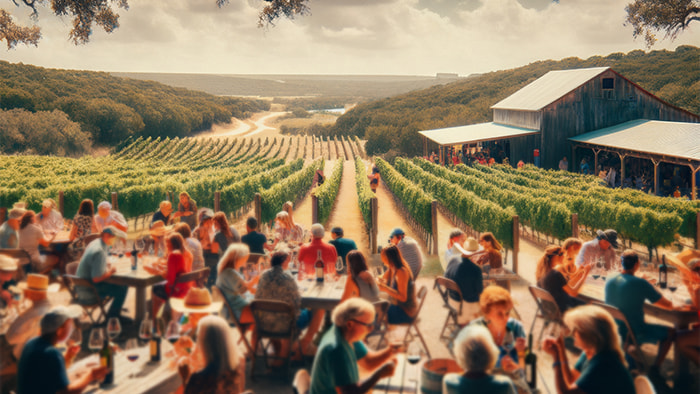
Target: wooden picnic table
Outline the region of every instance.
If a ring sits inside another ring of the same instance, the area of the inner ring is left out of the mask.
[[[139,321],[143,319],[146,312],[147,298],[147,294],[146,290],[153,285],[165,280],[162,276],[151,274],[143,268],[144,263],[151,264],[157,260],[158,256],[144,255],[138,259],[138,268],[134,272],[131,268],[132,258],[124,256],[120,258],[116,256],[109,256],[108,262],[117,268],[117,272],[106,280],[105,282],[125,286],[134,287],[136,292],[135,303],[135,321]]]
[[[418,393],[420,390],[422,367],[427,357],[422,357],[418,364],[412,365],[406,361],[406,354],[397,354],[397,365],[393,376],[381,379],[375,385],[372,390],[373,393]],[[365,372],[362,377],[368,376]]]
[[[313,309],[321,309],[330,311],[338,305],[344,290],[345,282],[347,279],[347,275],[341,275],[338,281],[333,282],[325,281],[320,284],[316,282],[315,278],[306,279],[301,281],[297,280],[297,284],[302,296],[302,307]]]
[[[497,270],[490,270],[488,274],[484,271],[483,276],[484,281],[494,281],[498,285],[505,288],[510,292],[511,288],[511,280],[519,280],[520,276],[512,271],[503,267]]]
[[[67,244],[71,242],[70,239],[70,231],[66,230],[63,230],[58,232],[57,231],[56,235],[50,243],[52,246],[62,244]]]
[[[114,383],[108,386],[101,387],[97,384],[90,385],[83,393],[170,393],[175,391],[181,386],[182,382],[179,376],[175,360],[164,355],[172,349],[172,345],[167,340],[161,340],[161,361],[156,363],[150,363],[150,350],[148,345],[138,348],[139,358],[134,362],[127,360],[127,351],[121,351],[115,354],[114,359],[115,368]],[[97,354],[93,354],[79,361],[69,368],[69,375],[90,364],[99,363],[99,358]]]

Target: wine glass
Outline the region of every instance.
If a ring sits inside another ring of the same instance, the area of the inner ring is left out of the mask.
[[[174,345],[176,341],[180,338],[181,332],[181,327],[177,319],[172,319],[168,324],[165,331],[165,337],[170,343]],[[173,349],[166,354],[166,357],[172,356],[174,353]]]
[[[127,340],[125,347],[125,351],[127,359],[132,363],[138,360],[139,356],[139,346],[137,338],[132,338]],[[133,372],[128,376],[131,378],[137,377]]]
[[[343,259],[341,256],[338,256],[336,262],[335,266],[336,272],[343,272],[344,268],[344,264]]]
[[[139,336],[142,340],[147,341],[151,338],[153,327],[153,323],[151,319],[149,317],[147,313],[143,321],[141,322],[139,330]]]
[[[79,323],[76,319],[75,322],[72,332],[67,341],[70,345],[75,344],[82,345],[82,331]]]
[[[122,328],[118,317],[112,317],[108,319],[107,328],[107,335],[108,333],[110,339],[113,341],[120,335]]]
[[[103,348],[105,337],[103,328],[93,328],[90,334],[88,346],[90,350],[94,351],[98,351]]]
[[[412,341],[409,345],[406,351],[406,361],[411,365],[415,366],[415,372],[409,376],[413,376],[409,380],[417,383],[417,376],[419,376],[417,363],[421,360],[422,350],[420,344],[416,341]]]

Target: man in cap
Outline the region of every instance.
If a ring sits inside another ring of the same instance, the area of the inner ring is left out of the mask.
[[[312,239],[311,242],[300,247],[298,258],[300,263],[299,272],[303,272],[308,276],[315,276],[315,265],[319,251],[324,264],[324,274],[336,274],[335,265],[338,256],[335,247],[323,241],[325,230],[321,224],[316,223],[311,226]]]
[[[16,284],[15,278],[18,267],[18,260],[14,258],[1,254],[0,255],[0,299],[5,306],[11,305],[14,301],[8,287]]]
[[[0,249],[17,249],[19,246],[19,239],[18,232],[20,224],[20,220],[25,213],[25,209],[21,208],[14,208],[10,210],[7,221],[0,226]]]
[[[81,259],[76,274],[78,277],[89,280],[93,283],[100,297],[111,296],[113,300],[108,312],[108,317],[119,317],[126,297],[128,288],[124,286],[104,282],[116,272],[116,268],[107,266],[108,248],[114,244],[117,238],[126,239],[126,234],[113,226],[108,226],[102,230],[100,238],[94,240],[87,246]],[[78,286],[76,289],[79,297],[91,298],[92,294],[89,289]]]
[[[618,246],[617,239],[617,231],[610,229],[604,231],[598,230],[596,239],[587,242],[582,245],[576,260],[576,266],[581,267],[596,263],[598,259],[602,259],[606,270],[609,270],[616,258],[615,250]]]
[[[73,374],[70,380],[67,374],[66,365],[70,365],[72,359],[79,350],[79,346],[72,346],[67,352],[65,358],[55,346],[69,338],[74,328],[74,319],[80,317],[82,312],[80,307],[74,305],[69,307],[61,306],[56,307],[44,315],[40,323],[40,329],[41,335],[28,341],[24,347],[18,365],[18,385],[17,390],[18,394],[35,393],[81,393],[91,382],[103,380],[109,370],[105,367],[98,366],[85,368]]]
[[[411,269],[413,275],[413,279],[416,280],[423,266],[423,254],[417,242],[412,237],[407,237],[404,231],[400,228],[395,228],[390,235],[389,242],[393,245],[397,246],[403,258],[408,264]]]
[[[13,353],[16,359],[19,359],[25,344],[28,340],[36,336],[40,335],[40,320],[51,308],[51,304],[48,299],[47,294],[49,290],[49,280],[48,276],[36,274],[29,274],[26,282],[22,282],[18,287],[23,290],[26,299],[32,300],[32,306],[21,313],[10,326],[6,334],[7,341],[10,345],[14,346]],[[58,288],[58,283],[52,286],[51,292],[57,292]]]
[[[38,223],[46,234],[54,234],[62,230],[64,226],[62,214],[57,210],[57,206],[54,200],[50,199],[45,199],[42,203],[42,207],[41,212],[37,215]]]
[[[112,206],[108,201],[103,201],[98,204],[98,211],[95,217],[95,223],[97,231],[101,231],[108,226],[113,226],[125,233],[128,229],[128,223],[122,214],[117,211],[112,210]]]
[[[332,227],[331,234],[332,240],[328,243],[334,246],[338,255],[342,258],[343,264],[342,270],[338,271],[338,274],[347,274],[347,266],[346,257],[349,252],[353,250],[357,250],[356,242],[350,239],[344,238],[344,230],[340,227]]]

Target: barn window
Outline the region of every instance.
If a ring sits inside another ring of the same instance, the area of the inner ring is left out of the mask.
[[[614,78],[603,78],[602,81],[602,89],[606,90],[610,90],[614,89]]]

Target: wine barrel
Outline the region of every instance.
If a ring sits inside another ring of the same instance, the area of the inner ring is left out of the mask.
[[[421,390],[423,394],[442,394],[442,381],[444,376],[449,373],[463,373],[463,371],[453,359],[431,359],[424,363],[422,369]]]

